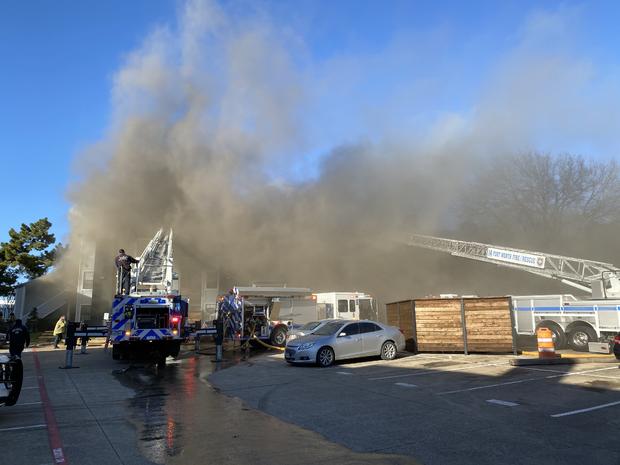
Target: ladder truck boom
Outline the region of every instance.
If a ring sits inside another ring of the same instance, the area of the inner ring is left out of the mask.
[[[430,249],[448,253],[455,256],[491,263],[501,266],[514,268],[544,277],[558,280],[563,283],[578,289],[598,295],[598,283],[605,280],[607,289],[599,289],[604,294],[610,296],[620,296],[620,290],[617,272],[618,268],[612,264],[521,249],[509,248],[488,244],[456,240],[432,236],[413,234],[409,238],[408,245]]]
[[[134,288],[137,292],[144,291],[160,291],[168,294],[172,294],[177,292],[173,283],[174,276],[173,269],[173,250],[172,246],[173,232],[171,228],[168,233],[164,234],[163,229],[159,229],[155,235],[148,244],[139,258],[141,259],[133,274]]]

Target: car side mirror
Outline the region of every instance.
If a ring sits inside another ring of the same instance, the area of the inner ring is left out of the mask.
[[[339,337],[343,337],[347,336],[347,333],[346,332],[342,332],[337,336]]]

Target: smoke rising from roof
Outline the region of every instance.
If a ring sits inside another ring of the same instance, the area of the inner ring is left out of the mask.
[[[414,252],[396,245],[409,231],[434,232],[458,227],[457,211],[462,192],[491,158],[559,141],[566,145],[588,139],[606,148],[615,144],[612,121],[617,121],[617,90],[602,91],[593,64],[572,55],[566,40],[575,12],[538,13],[525,25],[512,51],[490,70],[474,104],[430,116],[421,108],[428,94],[439,97],[459,70],[449,70],[431,79],[425,75],[386,93],[384,100],[366,95],[370,79],[422,70],[431,58],[396,41],[385,53],[369,56],[342,56],[315,62],[295,31],[278,29],[264,13],[235,18],[214,2],[191,1],[184,4],[176,26],[158,26],[138,49],[129,54],[115,76],[112,94],[114,113],[108,136],[81,154],[77,164],[83,179],[71,189],[73,236],[92,239],[112,257],[120,245],[135,253],[160,226],[173,227],[182,278],[219,266],[240,283],[274,280],[321,290],[354,289],[371,292],[387,300],[448,290],[443,279],[446,263],[429,252]],[[483,285],[468,292],[494,292]],[[340,143],[332,143],[338,128],[342,128]],[[347,98],[348,114],[338,105]],[[330,125],[340,117],[353,120]]]

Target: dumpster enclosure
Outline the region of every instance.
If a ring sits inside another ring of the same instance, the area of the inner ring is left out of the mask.
[[[468,297],[464,298],[431,298],[415,299],[389,303],[386,306],[388,324],[399,327],[405,335],[408,351],[419,352],[507,353],[516,351],[516,345],[510,297]]]

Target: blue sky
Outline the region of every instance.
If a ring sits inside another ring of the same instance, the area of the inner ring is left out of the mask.
[[[597,74],[615,76],[618,71],[619,36],[616,31],[620,9],[619,2],[463,1],[282,1],[221,2],[232,18],[261,14],[270,17],[276,28],[291,29],[302,39],[308,55],[303,65],[356,62],[348,72],[364,74],[363,83],[349,94],[317,100],[325,118],[307,117],[311,134],[320,135],[309,153],[319,153],[339,143],[366,138],[365,128],[377,122],[360,121],[359,108],[381,100],[390,114],[382,122],[385,131],[412,119],[432,119],[439,113],[469,111],[503,61],[523,40],[524,31],[536,15],[557,12],[572,18],[571,36],[556,53],[574,55],[595,64]],[[110,99],[113,77],[131,51],[137,47],[157,24],[175,25],[179,2],[146,0],[29,1],[7,0],[0,2],[0,156],[4,170],[4,190],[8,192],[0,220],[0,239],[5,239],[7,229],[48,215],[59,239],[68,233],[66,190],[76,175],[73,166],[76,153],[104,136],[110,124],[112,110]],[[551,131],[540,136],[545,149],[591,151],[590,155],[615,156],[606,152],[610,145],[592,143],[586,138],[563,141]],[[404,96],[400,91],[413,79],[429,83],[427,95],[415,95],[416,111],[409,113],[408,106],[396,103]],[[392,108],[388,99],[396,100]]]

